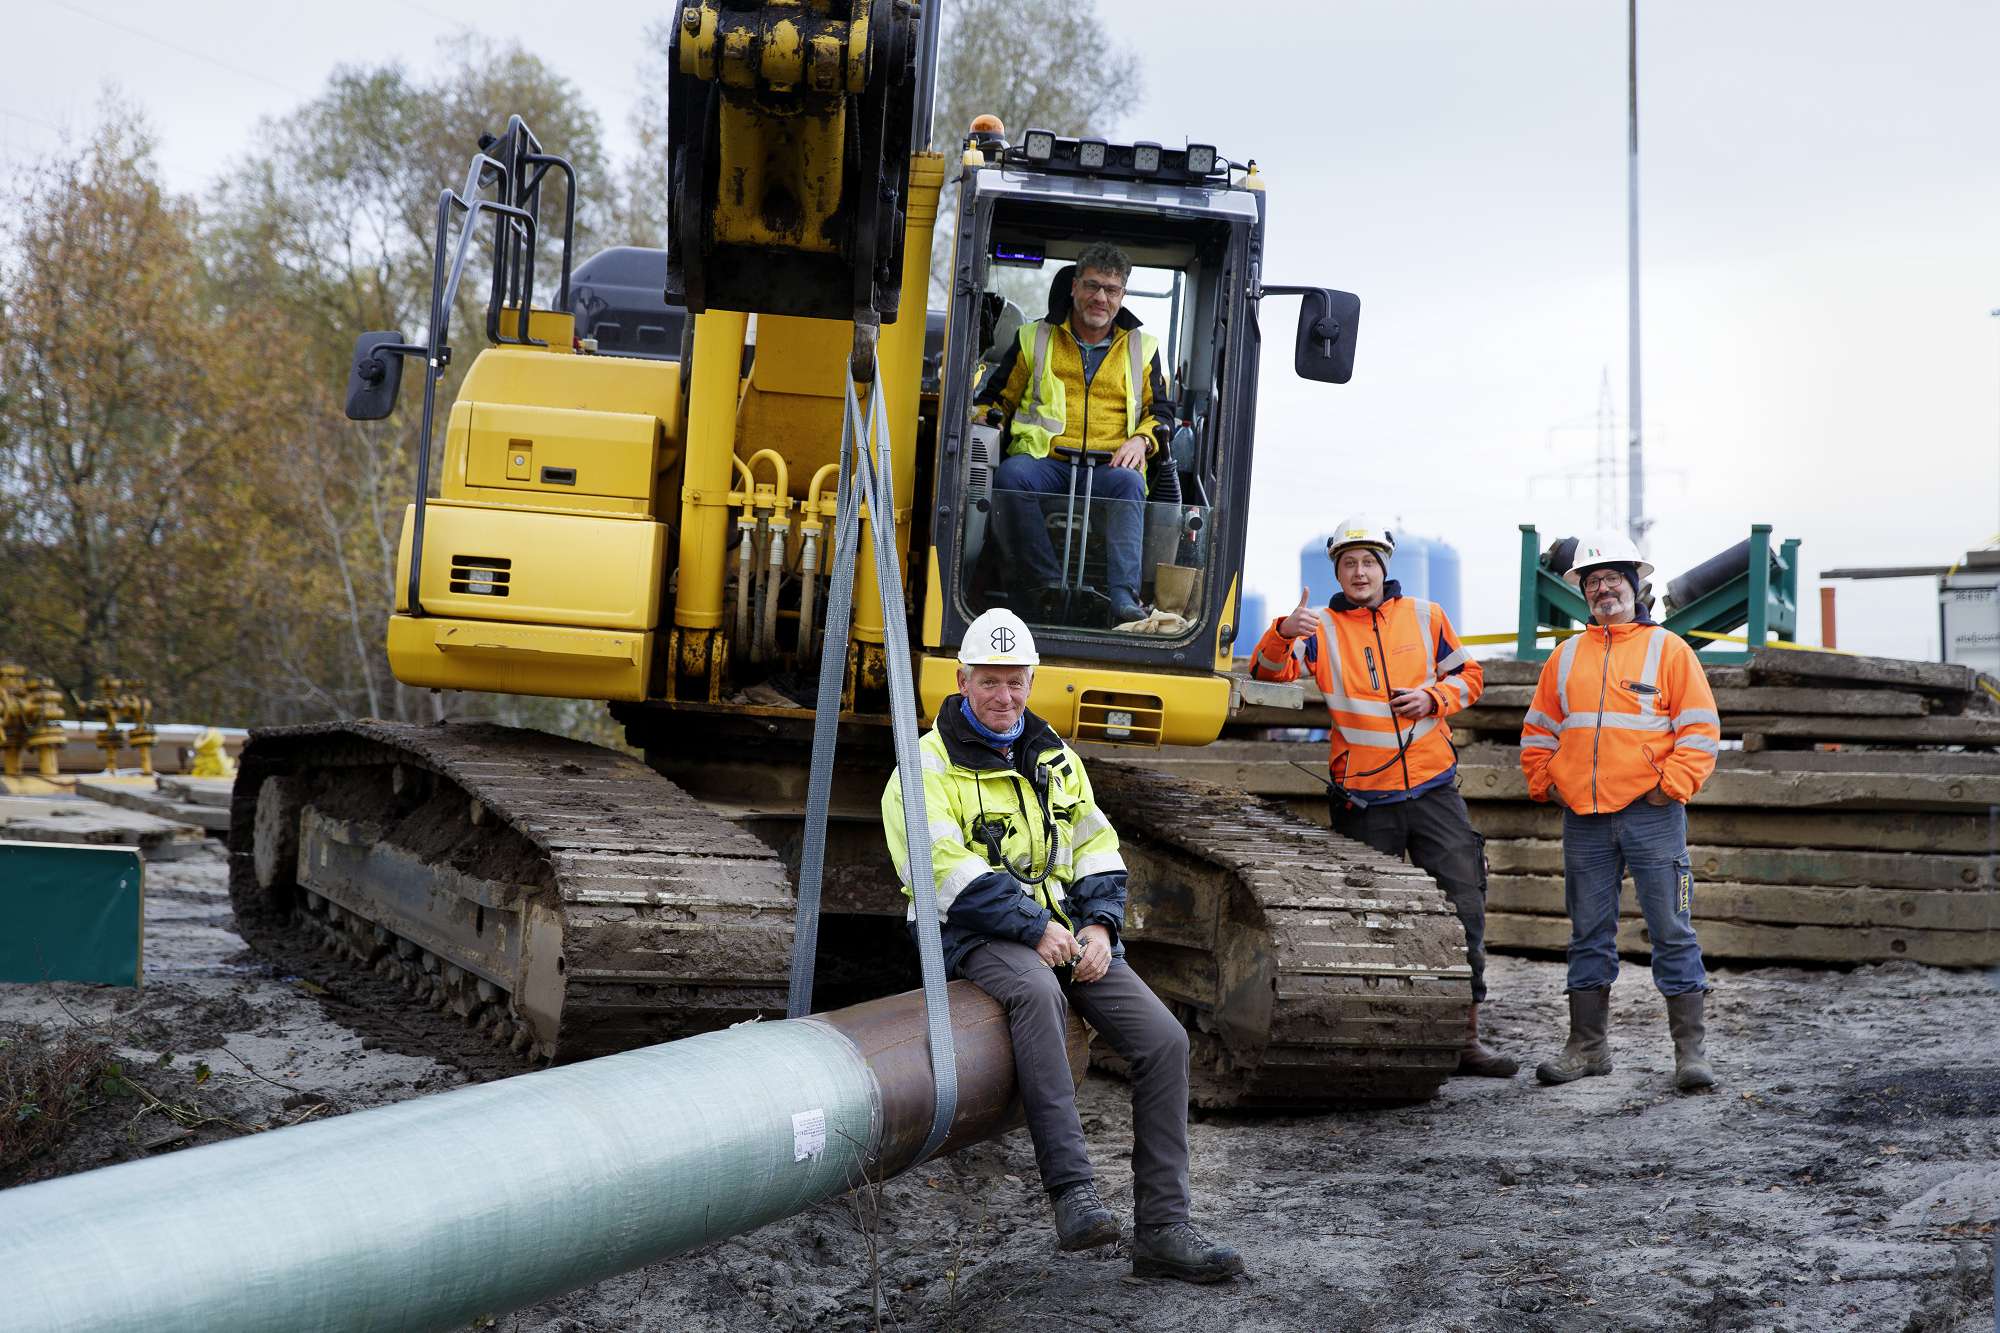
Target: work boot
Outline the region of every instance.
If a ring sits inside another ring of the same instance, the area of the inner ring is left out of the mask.
[[[1232,1247],[1212,1241],[1186,1221],[1158,1226],[1136,1225],[1132,1243],[1132,1274],[1139,1278],[1168,1277],[1195,1283],[1218,1282],[1243,1273],[1243,1260]]]
[[[1063,1188],[1052,1197],[1060,1251],[1074,1251],[1094,1248],[1117,1242],[1121,1233],[1120,1222],[1101,1200],[1093,1182],[1084,1181]]]
[[[1697,991],[1665,997],[1669,1024],[1674,1044],[1676,1065],[1675,1086],[1681,1092],[1706,1090],[1715,1087],[1715,1077],[1704,1050],[1705,1027],[1704,1018],[1705,991]]]
[[[1518,1071],[1519,1065],[1517,1060],[1494,1051],[1480,1041],[1478,1026],[1478,1005],[1475,1001],[1469,1011],[1465,1042],[1459,1054],[1457,1073],[1467,1075],[1502,1078],[1512,1078]]]
[[[1569,991],[1570,1031],[1563,1051],[1537,1067],[1537,1078],[1544,1084],[1562,1084],[1584,1077],[1610,1074],[1613,1067],[1607,1043],[1609,988]]]

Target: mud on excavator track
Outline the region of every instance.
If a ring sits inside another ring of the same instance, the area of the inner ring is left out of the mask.
[[[1310,1107],[1407,1103],[1430,1098],[1455,1068],[1471,996],[1462,928],[1439,888],[1422,872],[1255,797],[1093,756],[1087,761],[1095,794],[1114,822],[1131,878],[1125,935],[1128,960],[1191,1029],[1191,1100],[1208,1107]]]
[[[280,932],[304,933],[534,1062],[576,1060],[785,1012],[794,895],[780,853],[642,763],[613,751],[540,733],[482,724],[421,725],[355,722],[256,732],[243,756],[231,827],[231,893],[245,938],[269,951]],[[1133,874],[1125,938],[1132,963],[1191,1030],[1191,1098],[1207,1107],[1309,1107],[1410,1102],[1429,1098],[1454,1067],[1469,998],[1460,926],[1436,886],[1419,871],[1244,794],[1092,757],[1089,772]],[[901,896],[886,882],[871,910],[900,934]]]
[[[718,818],[646,766],[613,750],[530,731],[483,724],[419,725],[361,722],[258,731],[243,753],[230,823],[231,894],[240,929],[254,946],[285,929],[317,934],[348,960],[400,978],[418,998],[449,1011],[532,1061],[568,1061],[665,1041],[784,1010],[792,937],[792,896],[782,863],[762,842]]]

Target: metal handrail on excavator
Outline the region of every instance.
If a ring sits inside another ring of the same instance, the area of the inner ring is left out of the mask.
[[[400,333],[364,333],[357,342],[347,412],[353,420],[380,419],[392,410],[401,370],[383,357],[421,356],[426,366],[411,533],[412,548],[406,592],[409,616],[422,618],[421,579],[437,386],[451,361],[450,318],[480,223],[489,214],[495,221],[492,289],[488,304],[487,335],[499,345],[547,347],[530,333],[541,183],[551,168],[560,168],[568,182],[559,295],[560,308],[567,308],[574,220],[575,172],[566,159],[539,151],[540,145],[521,118],[513,116],[503,136],[482,136],[480,150],[471,158],[462,187],[439,191],[432,251],[432,287],[425,341],[412,344]],[[512,334],[502,328],[502,315],[511,308],[517,315]],[[461,214],[454,240],[451,222]],[[484,197],[491,188],[499,197]]]

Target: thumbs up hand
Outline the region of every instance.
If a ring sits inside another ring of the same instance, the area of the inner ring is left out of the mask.
[[[1287,639],[1295,639],[1310,633],[1317,618],[1311,605],[1309,589],[1302,588],[1301,597],[1297,607],[1286,616],[1279,626],[1279,633]]]

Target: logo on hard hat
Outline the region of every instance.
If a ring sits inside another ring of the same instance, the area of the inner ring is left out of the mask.
[[[1004,653],[1011,652],[1015,646],[1015,637],[1011,629],[1002,626],[995,628],[991,635],[990,642],[994,651]]]

